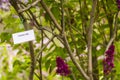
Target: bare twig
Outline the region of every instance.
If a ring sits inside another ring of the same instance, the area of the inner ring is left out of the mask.
[[[72,74],[73,80],[77,80],[74,73],[72,71]]]
[[[88,13],[86,13],[84,9],[88,10],[86,9],[88,9],[86,2],[86,0],[83,1],[79,0],[80,10],[80,15],[82,16],[80,16],[82,23],[82,31],[78,33],[82,33],[83,35],[84,40],[87,44],[87,23],[88,19],[87,15],[88,15],[89,11],[86,12]]]
[[[63,35],[64,37],[63,36],[64,45],[66,48],[70,57],[72,61],[75,65],[80,73],[83,75],[86,80],[90,80],[89,77],[88,75],[87,77],[87,74],[85,72],[76,60],[72,53],[70,46],[68,42],[65,34]]]
[[[106,5],[104,1],[108,2],[106,1],[108,0],[102,0],[103,8],[105,12],[105,14],[107,18],[109,24],[110,32],[110,39],[112,37],[113,31],[113,24],[112,26],[113,22],[113,15],[111,11],[108,7],[109,7],[107,3]],[[110,14],[109,15],[109,13],[110,13]]]
[[[22,12],[26,11],[32,7],[33,7],[41,1],[42,0],[36,0],[36,1],[28,5],[26,8],[18,10],[18,13],[22,13]]]
[[[40,78],[37,73],[34,72],[34,73],[39,80]]]
[[[52,38],[44,45],[36,56],[35,60],[36,58],[36,62],[41,53],[48,45],[54,38],[56,36],[52,36]]]
[[[30,40],[29,45],[30,50],[31,62],[31,68],[29,78],[29,80],[33,80],[34,71],[35,67],[35,62],[34,51],[33,44]]]
[[[106,38],[104,30],[101,28],[101,25],[99,21],[98,26],[99,26],[98,30],[102,36],[102,40],[103,39],[105,44],[107,44],[107,38]]]
[[[32,41],[30,41],[29,44],[30,51],[31,61],[31,66],[30,71],[29,80],[33,80],[34,71],[35,67],[35,61],[34,54],[34,50]],[[19,13],[18,13],[19,7],[16,2],[17,1],[11,0],[10,1],[11,5],[13,6],[16,11],[21,19],[23,19],[23,23],[25,30],[28,30],[29,28],[27,25],[27,23],[23,14]]]
[[[35,20],[32,22],[34,23],[36,28],[39,30],[40,29],[42,25],[40,25],[36,18],[30,9],[26,10],[28,11],[24,11],[26,12],[28,16],[30,15],[32,17],[29,17],[31,20]],[[22,6],[27,7],[24,3],[20,2],[22,5]],[[29,12],[29,15],[28,14]]]
[[[66,31],[65,30],[65,26],[64,17],[64,9],[63,4],[63,0],[61,0],[61,15],[62,13],[61,18],[61,22],[62,32]]]
[[[108,43],[108,44],[105,51],[106,52],[112,43],[115,39],[117,30],[117,24],[118,14],[118,12],[115,16],[114,29],[112,36],[109,42]]]
[[[118,16],[118,12],[115,16],[114,26],[114,30],[111,38],[109,41],[104,53],[104,59],[105,57],[105,53],[111,45],[115,39],[116,38],[117,28],[117,24]],[[104,80],[107,80],[106,75],[104,75]]]
[[[38,79],[42,80],[42,54],[43,50],[40,54],[39,62],[40,74],[40,78]],[[43,37],[44,39],[43,34],[43,30],[41,30],[41,34],[42,40],[41,49],[43,46]]]
[[[43,33],[45,36],[46,37],[50,40],[49,35],[48,37],[47,33],[43,32]],[[53,41],[55,40],[50,41],[53,42],[54,45],[56,46],[55,42]]]
[[[92,73],[92,39],[93,27],[94,19],[95,15],[94,17],[95,13],[95,10],[97,5],[97,1],[99,0],[93,0],[92,10],[90,16],[90,22],[88,34],[88,46],[87,44],[88,48],[88,72],[90,79],[91,80],[93,80]]]
[[[30,68],[31,66],[30,71],[29,80],[33,80],[34,71],[35,67],[35,58],[34,53],[33,42],[31,41],[29,41],[30,56],[32,58],[30,58],[31,60],[31,64]],[[23,22],[23,24],[25,28],[25,30],[29,30],[29,28],[25,19]],[[23,20],[25,18],[21,15],[23,14],[19,14],[19,16],[21,16]]]
[[[44,4],[43,0],[41,0],[40,3],[44,9],[48,14],[55,25],[60,32],[62,31],[61,27],[52,13],[45,3]]]
[[[74,44],[76,50],[76,54],[80,62],[80,58],[77,46],[75,40],[75,38],[73,34],[72,27],[73,29],[75,28],[71,25],[70,20],[70,15],[68,11],[68,9],[66,9],[66,12],[68,16],[68,22],[70,34],[72,40]],[[78,32],[80,31],[78,30],[79,31],[75,31],[77,32],[80,34],[82,34]]]

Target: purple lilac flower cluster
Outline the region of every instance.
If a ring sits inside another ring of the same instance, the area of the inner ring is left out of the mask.
[[[26,4],[30,1],[28,0],[18,0]]]
[[[5,11],[9,11],[9,9],[10,5],[9,0],[0,0],[0,9],[4,10]],[[30,1],[27,0],[18,0],[26,4]]]
[[[115,46],[112,44],[109,48],[105,53],[105,57],[103,61],[104,69],[104,74],[107,75],[111,72],[114,67],[114,62],[113,64],[114,56],[114,50]]]
[[[10,5],[9,0],[0,0],[0,9],[7,11],[9,10]]]
[[[61,57],[57,57],[56,60],[57,68],[56,73],[61,75],[62,76],[66,76],[70,74],[70,70],[69,70],[68,66]]]
[[[117,6],[119,10],[120,8],[120,0],[116,0]]]

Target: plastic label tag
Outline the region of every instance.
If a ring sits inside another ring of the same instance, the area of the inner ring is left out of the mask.
[[[18,44],[21,43],[35,40],[34,30],[33,32],[33,30],[30,30],[22,32],[12,34],[13,39],[14,43],[14,44]]]

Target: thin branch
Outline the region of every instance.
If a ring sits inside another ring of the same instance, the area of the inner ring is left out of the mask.
[[[54,29],[55,31],[55,26],[50,19],[49,24],[50,22],[50,27],[53,33]]]
[[[38,79],[42,80],[42,54],[43,50],[40,54],[39,62],[40,74],[40,78]],[[43,30],[41,30],[41,35],[42,39],[41,48],[43,47]]]
[[[62,31],[61,27],[52,13],[45,3],[44,4],[43,0],[41,0],[40,3],[44,9],[48,14],[55,25],[60,32]]]
[[[44,26],[45,27],[41,27],[42,25],[39,24],[31,10],[30,9],[27,11],[26,12],[30,19],[31,18],[33,20],[35,20],[33,21],[37,24],[35,26],[37,29],[43,31],[41,30],[45,30],[53,34],[53,35],[57,35],[54,33],[53,32],[53,31],[47,27]],[[26,6],[24,3],[20,2],[25,8]],[[28,13],[29,13],[29,14],[28,15]],[[32,17],[30,17],[30,16],[31,16]]]
[[[81,17],[80,16],[82,23],[82,33],[85,41],[87,44],[87,37],[86,39],[87,35],[87,28],[86,30],[87,25],[88,17],[86,16],[88,12],[86,14],[85,12],[82,8],[88,9],[86,5],[86,1],[83,2],[83,4],[81,0],[79,0],[80,9],[80,13]],[[86,7],[85,8],[85,6],[86,6]],[[81,32],[80,31],[80,33],[81,33]]]
[[[86,80],[90,80],[89,77],[88,75],[87,77],[87,74],[85,72],[76,60],[72,53],[70,46],[68,42],[65,34],[64,35],[63,37],[64,45],[66,48],[71,59],[74,64],[77,68],[79,72],[83,75]]]
[[[36,0],[36,1],[28,5],[26,8],[18,10],[18,13],[21,13],[28,10],[32,7],[33,7],[41,1],[42,0]]]
[[[29,9],[26,11],[25,12],[30,14],[33,21],[34,20],[33,24],[34,23],[36,28],[39,30],[40,29],[42,25],[40,25],[38,21],[37,22],[36,18],[30,9]],[[27,7],[24,3],[20,2],[24,7]],[[28,14],[28,16],[29,16],[29,15]]]
[[[37,73],[34,72],[34,73],[39,80],[40,78]]]
[[[35,63],[34,50],[32,41],[30,41],[29,44],[30,53],[31,59],[31,66],[30,71],[29,80],[33,80],[34,71],[35,67]],[[12,5],[18,14],[21,20],[22,18],[23,22],[23,23],[25,30],[28,30],[29,28],[25,19],[24,15],[20,13],[18,13],[19,7],[16,2],[17,1],[11,0],[10,1],[11,5]]]
[[[61,22],[62,32],[66,31],[65,30],[65,26],[64,17],[64,9],[63,4],[63,0],[59,0],[61,1]]]
[[[60,35],[58,35],[51,30],[47,27],[43,26],[45,27],[42,27],[38,30],[44,30],[50,33],[55,36],[56,36],[57,39],[61,41],[60,42],[63,44],[63,42]],[[51,38],[48,38],[48,35],[47,37],[45,33],[45,36],[49,39]]]
[[[113,34],[109,42],[108,43],[108,44],[105,51],[106,52],[114,40],[115,40],[117,31],[117,24],[118,16],[118,12],[115,16],[114,29]]]
[[[48,37],[47,33],[43,32],[45,36],[46,37],[50,40],[49,35]],[[51,42],[54,42],[52,43],[56,46],[55,42],[54,41],[53,39]]]
[[[35,60],[36,58],[35,62],[36,62],[41,53],[49,44],[54,38],[56,36],[52,36],[52,37],[41,49],[36,56],[36,57]]]
[[[72,71],[72,74],[73,80],[77,80],[74,73]]]
[[[35,61],[34,50],[32,41],[30,41],[29,44],[30,51],[31,61],[31,68],[29,78],[29,80],[33,80],[34,71],[35,67]]]
[[[102,40],[103,39],[105,44],[107,44],[107,38],[106,38],[104,30],[101,28],[101,25],[99,21],[98,26],[99,26],[98,30],[102,36]]]
[[[112,27],[113,21],[113,16],[109,8],[108,8],[108,6],[109,5],[104,3],[105,0],[102,0],[103,8],[105,12],[105,14],[107,18],[109,24],[110,32],[110,37],[111,39],[113,32],[112,34],[113,30],[113,25]],[[109,9],[107,11],[107,8]],[[107,3],[107,0],[106,1]],[[111,14],[108,14],[109,13]],[[107,7],[106,7],[106,6],[107,6]]]
[[[88,37],[87,35],[88,39],[88,46],[87,44],[88,48],[88,72],[90,79],[91,80],[93,80],[92,71],[92,39],[93,27],[95,14],[95,10],[97,5],[97,1],[99,0],[93,0],[92,9],[90,16],[90,23],[88,31],[89,29],[88,33]]]
[[[109,41],[104,53],[104,57],[105,57],[105,53],[111,45],[115,39],[116,38],[117,28],[117,24],[118,16],[118,12],[115,16],[114,26],[114,30],[111,38],[110,41]],[[104,80],[107,80],[106,75],[104,75]]]
[[[68,11],[68,10],[67,8],[66,12],[68,16],[68,22],[70,34],[72,40],[74,44],[76,50],[76,54],[80,62],[80,58],[77,46],[74,35],[73,34],[72,28],[74,29],[73,25],[72,27],[71,25],[70,20],[70,15]],[[76,31],[77,32],[80,30]],[[81,34],[80,32],[79,34]]]
[[[29,41],[30,56],[31,58],[30,57],[31,61],[31,65],[30,68],[31,66],[30,71],[29,80],[33,80],[34,71],[35,67],[35,58],[34,53],[33,42],[31,41]],[[23,24],[25,28],[25,30],[29,30],[29,28],[25,19],[23,22]],[[23,20],[25,18],[21,15],[23,14],[19,15],[21,14],[18,15],[22,16]]]
[[[80,60],[79,51],[77,47],[77,46],[74,35],[73,36],[73,32],[71,28],[69,28],[70,32],[70,34],[72,41],[74,44],[74,46],[76,50],[76,54],[80,62]]]

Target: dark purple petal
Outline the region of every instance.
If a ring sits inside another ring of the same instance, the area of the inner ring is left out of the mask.
[[[70,70],[69,70],[68,66],[61,57],[57,57],[56,59],[57,67],[56,73],[62,75],[62,76],[66,76],[70,74]]]
[[[120,8],[120,0],[116,0],[116,1],[118,8],[119,10]]]
[[[120,3],[120,0],[115,1],[118,3]]]
[[[114,69],[114,62],[113,64],[114,56],[114,50],[115,46],[112,44],[105,53],[105,57],[106,56],[103,61],[104,74],[108,75],[112,70],[113,67]]]

